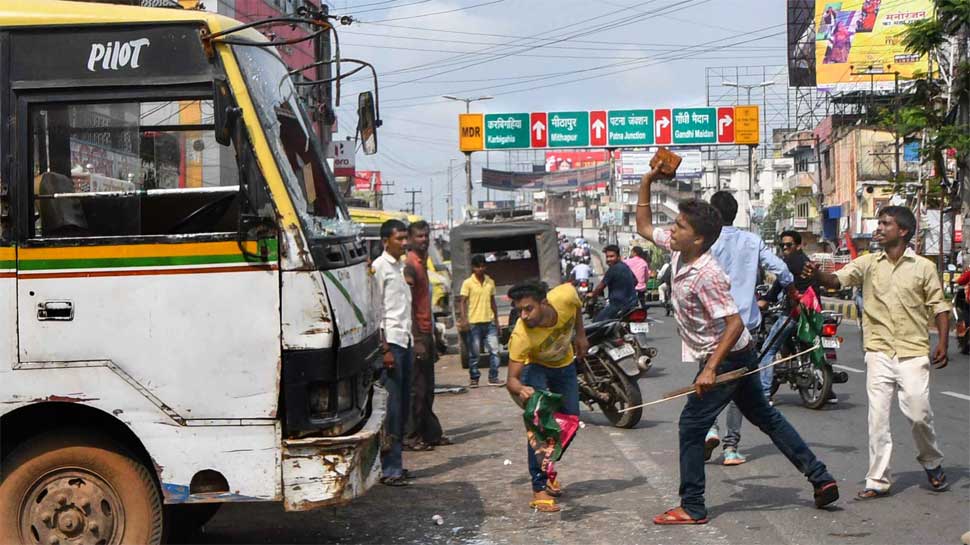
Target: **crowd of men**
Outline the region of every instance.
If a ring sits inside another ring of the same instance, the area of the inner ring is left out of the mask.
[[[666,293],[682,339],[682,361],[697,366],[693,395],[688,396],[679,420],[680,504],[653,518],[660,525],[706,524],[704,463],[723,442],[723,464],[736,465],[747,461],[739,451],[742,416],[763,431],[812,486],[815,506],[823,509],[840,498],[837,481],[770,400],[771,364],[793,321],[779,319],[764,346],[756,346],[754,332],[761,327],[761,312],[770,304],[788,301],[794,313],[807,295],[818,294],[821,288],[863,287],[864,356],[867,368],[869,466],[864,488],[854,496],[860,502],[885,497],[891,490],[889,412],[894,393],[898,393],[932,491],[948,489],[930,407],[928,383],[931,368],[947,366],[949,307],[933,265],[908,248],[917,226],[912,212],[903,206],[888,206],[880,211],[875,239],[883,250],[860,257],[834,274],[824,272],[801,251],[801,236],[790,230],[781,234],[781,259],[756,235],[733,226],[739,205],[728,191],[715,193],[708,202],[693,199],[681,202],[674,226],[669,230],[654,227],[649,206],[652,182],[670,176],[657,168],[642,178],[636,216],[638,234],[672,255],[657,276],[668,280]],[[409,226],[392,219],[381,228],[386,251],[373,265],[382,296],[385,363],[382,381],[389,394],[388,431],[392,444],[382,453],[384,485],[406,485],[401,449],[423,450],[450,443],[433,412],[434,346],[426,269],[428,225],[420,221]],[[485,258],[474,256],[471,276],[462,283],[457,326],[468,336],[470,387],[479,386],[478,358],[483,346],[489,354],[489,385],[505,387],[521,405],[541,389],[562,395],[564,413],[578,414],[577,362],[589,349],[583,323],[582,302],[572,282],[551,289],[537,280],[520,283],[507,293],[519,315],[509,339],[508,381],[499,380],[498,337],[499,325],[494,281],[486,274]],[[640,302],[650,275],[649,261],[639,247],[624,261],[617,246],[606,246],[603,251],[609,268],[591,295],[609,294],[609,302],[596,320],[613,318]],[[529,506],[541,512],[557,512],[564,489],[541,468],[530,445],[527,453],[533,497]],[[759,300],[755,286],[763,270],[776,277],[771,290]],[[940,339],[930,355],[928,322],[933,317]],[[562,248],[584,265],[584,246],[579,243]],[[717,376],[737,370],[746,372],[740,379],[718,383]],[[722,442],[717,417],[726,407],[726,427]]]

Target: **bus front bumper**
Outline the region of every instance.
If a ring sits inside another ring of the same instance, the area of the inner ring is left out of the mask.
[[[387,391],[376,385],[373,390],[371,414],[362,429],[353,435],[334,437],[316,437],[283,440],[282,471],[284,505],[285,511],[304,511],[321,507],[341,505],[361,496],[378,481],[381,474],[380,452],[386,413]]]

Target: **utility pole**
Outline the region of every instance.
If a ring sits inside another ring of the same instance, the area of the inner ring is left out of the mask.
[[[411,197],[410,211],[411,216],[416,214],[416,195],[423,193],[423,190],[408,189],[403,191]]]
[[[750,212],[755,173],[755,167],[753,161],[753,152],[755,146],[749,144],[747,152],[748,178],[748,219],[750,228]],[[764,81],[758,84],[742,84],[738,82],[729,82],[723,81],[722,85],[728,87],[734,87],[740,89],[745,89],[747,93],[747,100],[746,104],[751,105],[751,90],[757,88],[763,88],[774,85],[774,81]]]
[[[453,165],[454,159],[449,160],[448,175],[447,211],[447,221],[449,230],[453,228],[454,224],[453,217]]]
[[[432,225],[435,223],[434,206],[434,190],[433,192],[434,186],[433,179],[429,179],[429,194],[432,196],[429,200],[430,217]]]
[[[465,159],[466,185],[466,209],[464,217],[466,220],[471,218],[472,200],[473,196],[472,177],[471,152],[465,152]],[[475,98],[462,98],[449,95],[445,95],[441,98],[462,102],[466,104],[466,114],[470,113],[470,103],[480,101],[490,100],[495,97],[489,96],[483,96]]]

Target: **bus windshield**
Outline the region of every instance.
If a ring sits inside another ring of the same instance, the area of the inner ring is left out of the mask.
[[[266,137],[273,152],[293,202],[310,238],[356,234],[356,228],[339,198],[334,178],[325,160],[315,133],[298,97],[296,88],[288,74],[288,69],[274,52],[266,48],[238,45],[233,47]]]

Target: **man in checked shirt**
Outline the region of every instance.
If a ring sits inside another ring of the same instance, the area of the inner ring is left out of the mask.
[[[715,386],[716,375],[744,368],[754,371],[758,366],[757,355],[752,338],[742,321],[730,292],[730,282],[709,251],[721,231],[722,220],[717,210],[707,203],[694,199],[681,202],[675,225],[670,231],[653,228],[650,201],[651,182],[664,176],[659,166],[642,178],[636,215],[638,234],[672,253],[672,304],[682,341],[683,361],[698,364],[700,369],[694,381],[695,393],[689,396],[680,416],[679,431],[681,505],[656,516],[653,520],[658,525],[704,524],[708,521],[705,503],[704,443],[706,434],[719,413],[732,400],[747,419],[768,435],[781,452],[806,476],[813,486],[815,506],[821,508],[837,500],[839,496],[836,482],[795,430],[779,412],[768,404],[757,373]]]

